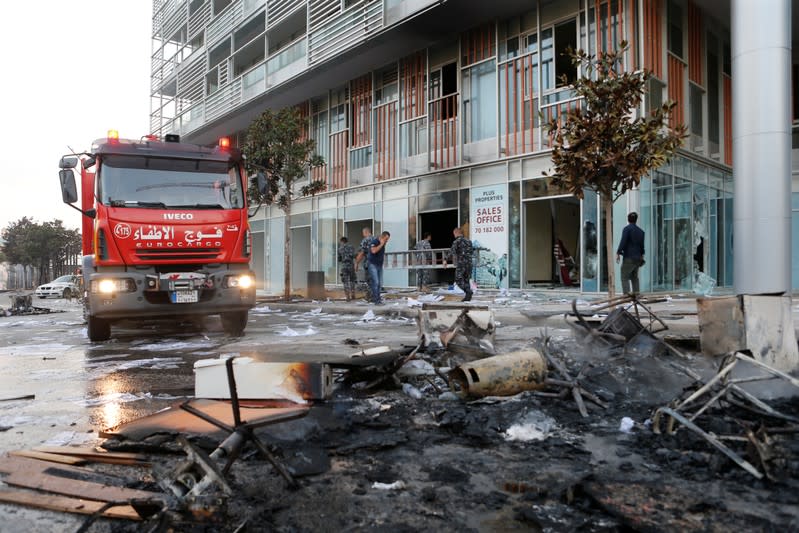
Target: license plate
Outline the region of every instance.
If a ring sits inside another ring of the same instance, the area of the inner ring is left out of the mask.
[[[171,299],[172,303],[194,303],[198,302],[198,290],[181,290],[179,291],[175,291],[171,293]]]

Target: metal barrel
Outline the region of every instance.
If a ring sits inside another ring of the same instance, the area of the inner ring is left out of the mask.
[[[513,395],[523,391],[541,389],[545,387],[547,368],[546,359],[536,350],[531,348],[524,350],[491,357],[463,364],[449,372],[448,377],[451,389],[464,397],[505,396]]]

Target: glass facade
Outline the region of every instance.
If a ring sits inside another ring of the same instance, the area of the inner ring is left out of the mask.
[[[350,222],[371,220],[376,233],[385,228],[393,234],[387,251],[408,250],[419,239],[424,216],[448,210],[460,225],[470,223],[470,189],[489,184],[507,184],[508,279],[511,288],[562,281],[553,247],[565,232],[582,292],[607,291],[606,256],[604,215],[597,194],[587,190],[581,202],[541,179],[549,165],[549,139],[538,122],[557,118],[580,105],[562,79],[573,80],[579,73],[563,53],[569,47],[596,53],[610,49],[620,40],[632,36],[643,63],[632,67],[653,69],[647,58],[672,55],[682,58],[687,71],[697,59],[703,62],[701,79],[688,78],[682,107],[691,132],[681,155],[643,180],[639,190],[615,202],[612,240],[616,244],[629,207],[635,206],[647,236],[647,263],[642,272],[643,291],[691,290],[707,276],[720,286],[732,285],[732,179],[729,167],[718,163],[730,157],[724,83],[729,81],[723,28],[704,26],[698,36],[691,24],[684,24],[683,2],[669,1],[659,5],[660,41],[640,39],[646,23],[634,2],[542,2],[509,19],[486,21],[474,28],[452,28],[445,40],[409,55],[380,57],[376,71],[348,69],[348,78],[335,77],[336,55],[357,54],[357,31],[368,37],[388,20],[411,26],[417,16],[435,16],[403,11],[411,6],[431,7],[434,2],[398,0],[367,2],[321,14],[317,2],[253,2],[249,0],[218,2],[209,10],[207,0],[195,0],[185,13],[187,29],[174,41],[165,21],[178,15],[162,12],[154,20],[154,40],[165,43],[153,55],[154,106],[151,115],[154,131],[202,135],[201,130],[216,129],[238,113],[255,113],[286,80],[295,79],[291,91],[310,86],[316,94],[303,94],[289,104],[299,106],[307,120],[307,134],[326,163],[311,176],[325,181],[328,187],[305,212],[294,216],[292,227],[310,226],[307,270],[324,271],[326,283],[339,283],[336,249]],[[282,291],[284,227],[282,212],[273,208],[253,223],[255,253],[264,254],[252,263],[266,290]],[[643,109],[660,106],[671,92],[667,79],[651,79]],[[415,277],[406,268],[386,271],[386,285],[407,286]],[[699,39],[705,52],[692,54],[685,44]],[[794,226],[799,230],[799,198],[794,198]],[[535,260],[528,244],[533,241],[541,248]],[[794,266],[794,286],[799,285],[799,267]],[[656,41],[661,50],[647,50]]]
[[[706,275],[718,286],[731,286],[732,244],[731,194],[724,190],[724,184],[731,180],[731,174],[717,167],[679,156],[671,163],[652,173],[651,179],[642,180],[640,190],[641,214],[639,225],[646,231],[647,265],[641,280],[642,290],[655,291],[692,290],[700,283],[707,283]]]

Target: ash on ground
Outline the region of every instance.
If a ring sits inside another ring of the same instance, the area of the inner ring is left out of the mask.
[[[758,531],[799,528],[799,446],[789,424],[766,421],[773,433],[778,478],[757,480],[693,433],[681,430],[672,435],[655,435],[648,424],[653,412],[679,394],[692,380],[675,369],[674,363],[691,365],[700,372],[712,371],[712,363],[697,357],[690,364],[671,356],[607,355],[592,353],[566,336],[549,341],[552,353],[595,394],[608,404],[607,410],[589,404],[589,417],[582,417],[571,399],[548,398],[529,391],[510,397],[464,401],[453,394],[438,368],[460,365],[463,357],[448,353],[423,354],[378,389],[364,390],[355,384],[339,384],[331,400],[317,403],[306,417],[256,431],[283,460],[299,482],[299,488],[291,491],[272,466],[250,448],[232,466],[229,478],[234,494],[210,521],[184,522],[177,529],[204,531],[577,531]],[[735,433],[741,425],[765,423],[745,412],[709,410],[703,417],[716,434]],[[105,447],[117,450],[140,450],[147,444],[109,440]],[[779,402],[781,412],[796,413],[799,403],[795,398]],[[218,442],[204,437],[193,442],[211,452]],[[139,530],[140,525],[107,523],[115,531]],[[746,457],[746,446],[733,441],[736,450]],[[140,485],[155,487],[155,481],[148,477]]]

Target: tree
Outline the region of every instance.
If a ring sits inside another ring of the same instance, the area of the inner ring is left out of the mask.
[[[9,263],[37,267],[39,274],[38,284],[44,283],[50,280],[52,276],[64,274],[72,262],[78,259],[80,247],[80,233],[76,230],[65,228],[60,220],[55,220],[43,223],[38,223],[28,217],[24,217],[10,224],[2,232],[2,237],[6,241],[3,247],[3,254]]]
[[[623,68],[623,59],[628,43],[622,42],[617,51],[607,52],[597,57],[589,55],[581,50],[567,52],[576,66],[582,67],[581,76],[573,84],[574,93],[582,99],[582,105],[568,112],[560,120],[556,117],[544,125],[553,142],[552,158],[554,171],[546,175],[552,178],[553,183],[582,199],[585,188],[600,194],[602,208],[605,215],[605,241],[607,252],[608,286],[611,299],[615,296],[615,273],[613,265],[612,203],[627,191],[639,185],[641,178],[670,159],[686,135],[685,125],[669,127],[667,120],[676,103],[669,101],[647,114],[640,110],[651,71],[626,72]]]
[[[256,179],[249,188],[248,195],[252,202],[271,204],[275,202],[285,214],[284,271],[284,300],[289,301],[291,286],[290,252],[291,226],[291,206],[294,198],[312,195],[323,190],[326,185],[324,181],[312,181],[300,187],[297,183],[305,179],[310,169],[324,164],[323,159],[315,154],[315,142],[303,135],[303,120],[297,108],[287,108],[277,112],[266,110],[250,124],[243,149],[248,173],[262,173],[266,182],[266,188],[259,190]]]

